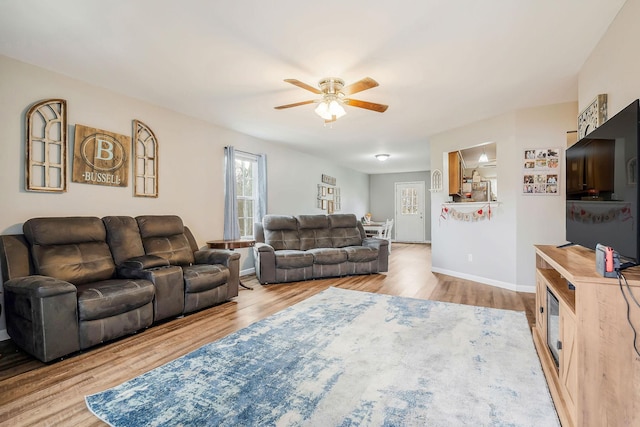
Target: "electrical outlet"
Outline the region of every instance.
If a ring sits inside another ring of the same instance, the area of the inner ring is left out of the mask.
[[[473,261],[473,257],[472,254],[468,254],[468,262],[472,262]]]

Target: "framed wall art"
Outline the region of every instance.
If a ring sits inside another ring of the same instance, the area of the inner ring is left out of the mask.
[[[523,169],[522,188],[522,193],[528,195],[559,195],[561,162],[560,156],[561,150],[558,148],[544,148],[540,149],[530,149],[524,150],[524,154],[522,160]]]
[[[158,143],[154,133],[149,127],[139,120],[133,120],[134,134],[133,142],[134,146],[134,173],[133,177],[134,181],[134,197],[147,197],[158,198]]]
[[[67,111],[66,100],[60,99],[48,99],[33,104],[26,113],[25,120],[26,124],[25,169],[25,187],[27,191],[48,192],[67,192]]]

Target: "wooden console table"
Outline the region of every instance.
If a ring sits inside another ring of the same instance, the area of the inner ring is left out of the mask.
[[[233,250],[243,248],[253,247],[255,244],[255,240],[241,239],[235,240],[213,240],[205,242],[209,248],[216,249],[222,249]],[[239,285],[244,288],[250,290],[254,289],[243,284],[242,281],[239,281]]]
[[[536,322],[532,332],[536,347],[562,426],[640,426],[640,358],[633,346],[640,347],[640,342],[634,344],[634,333],[627,318],[627,305],[625,298],[630,302],[629,319],[637,330],[640,326],[640,309],[631,298],[630,291],[640,300],[640,266],[623,271],[629,286],[615,278],[604,278],[596,272],[594,251],[578,246],[559,248],[547,245],[538,245],[536,249]],[[547,291],[559,301],[559,310],[553,321],[548,323]],[[558,367],[546,342],[550,331],[558,334],[557,343],[552,343],[559,351]],[[576,290],[569,287],[570,282]]]

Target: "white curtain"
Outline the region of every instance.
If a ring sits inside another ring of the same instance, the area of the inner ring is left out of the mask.
[[[267,176],[266,155],[264,154],[257,155],[258,175],[258,202],[257,211],[256,215],[255,222],[261,222],[263,217],[267,214]]]
[[[240,231],[238,219],[236,196],[235,158],[235,149],[231,146],[225,147],[225,205],[224,228],[224,240],[236,240],[240,238]]]

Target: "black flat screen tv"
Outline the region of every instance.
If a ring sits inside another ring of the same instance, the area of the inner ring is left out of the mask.
[[[640,186],[638,180],[637,155],[640,142],[640,101],[636,100],[566,150],[566,241],[594,250],[598,243],[611,247],[620,255],[622,263],[638,264],[640,260],[640,224],[638,216],[640,196]]]

